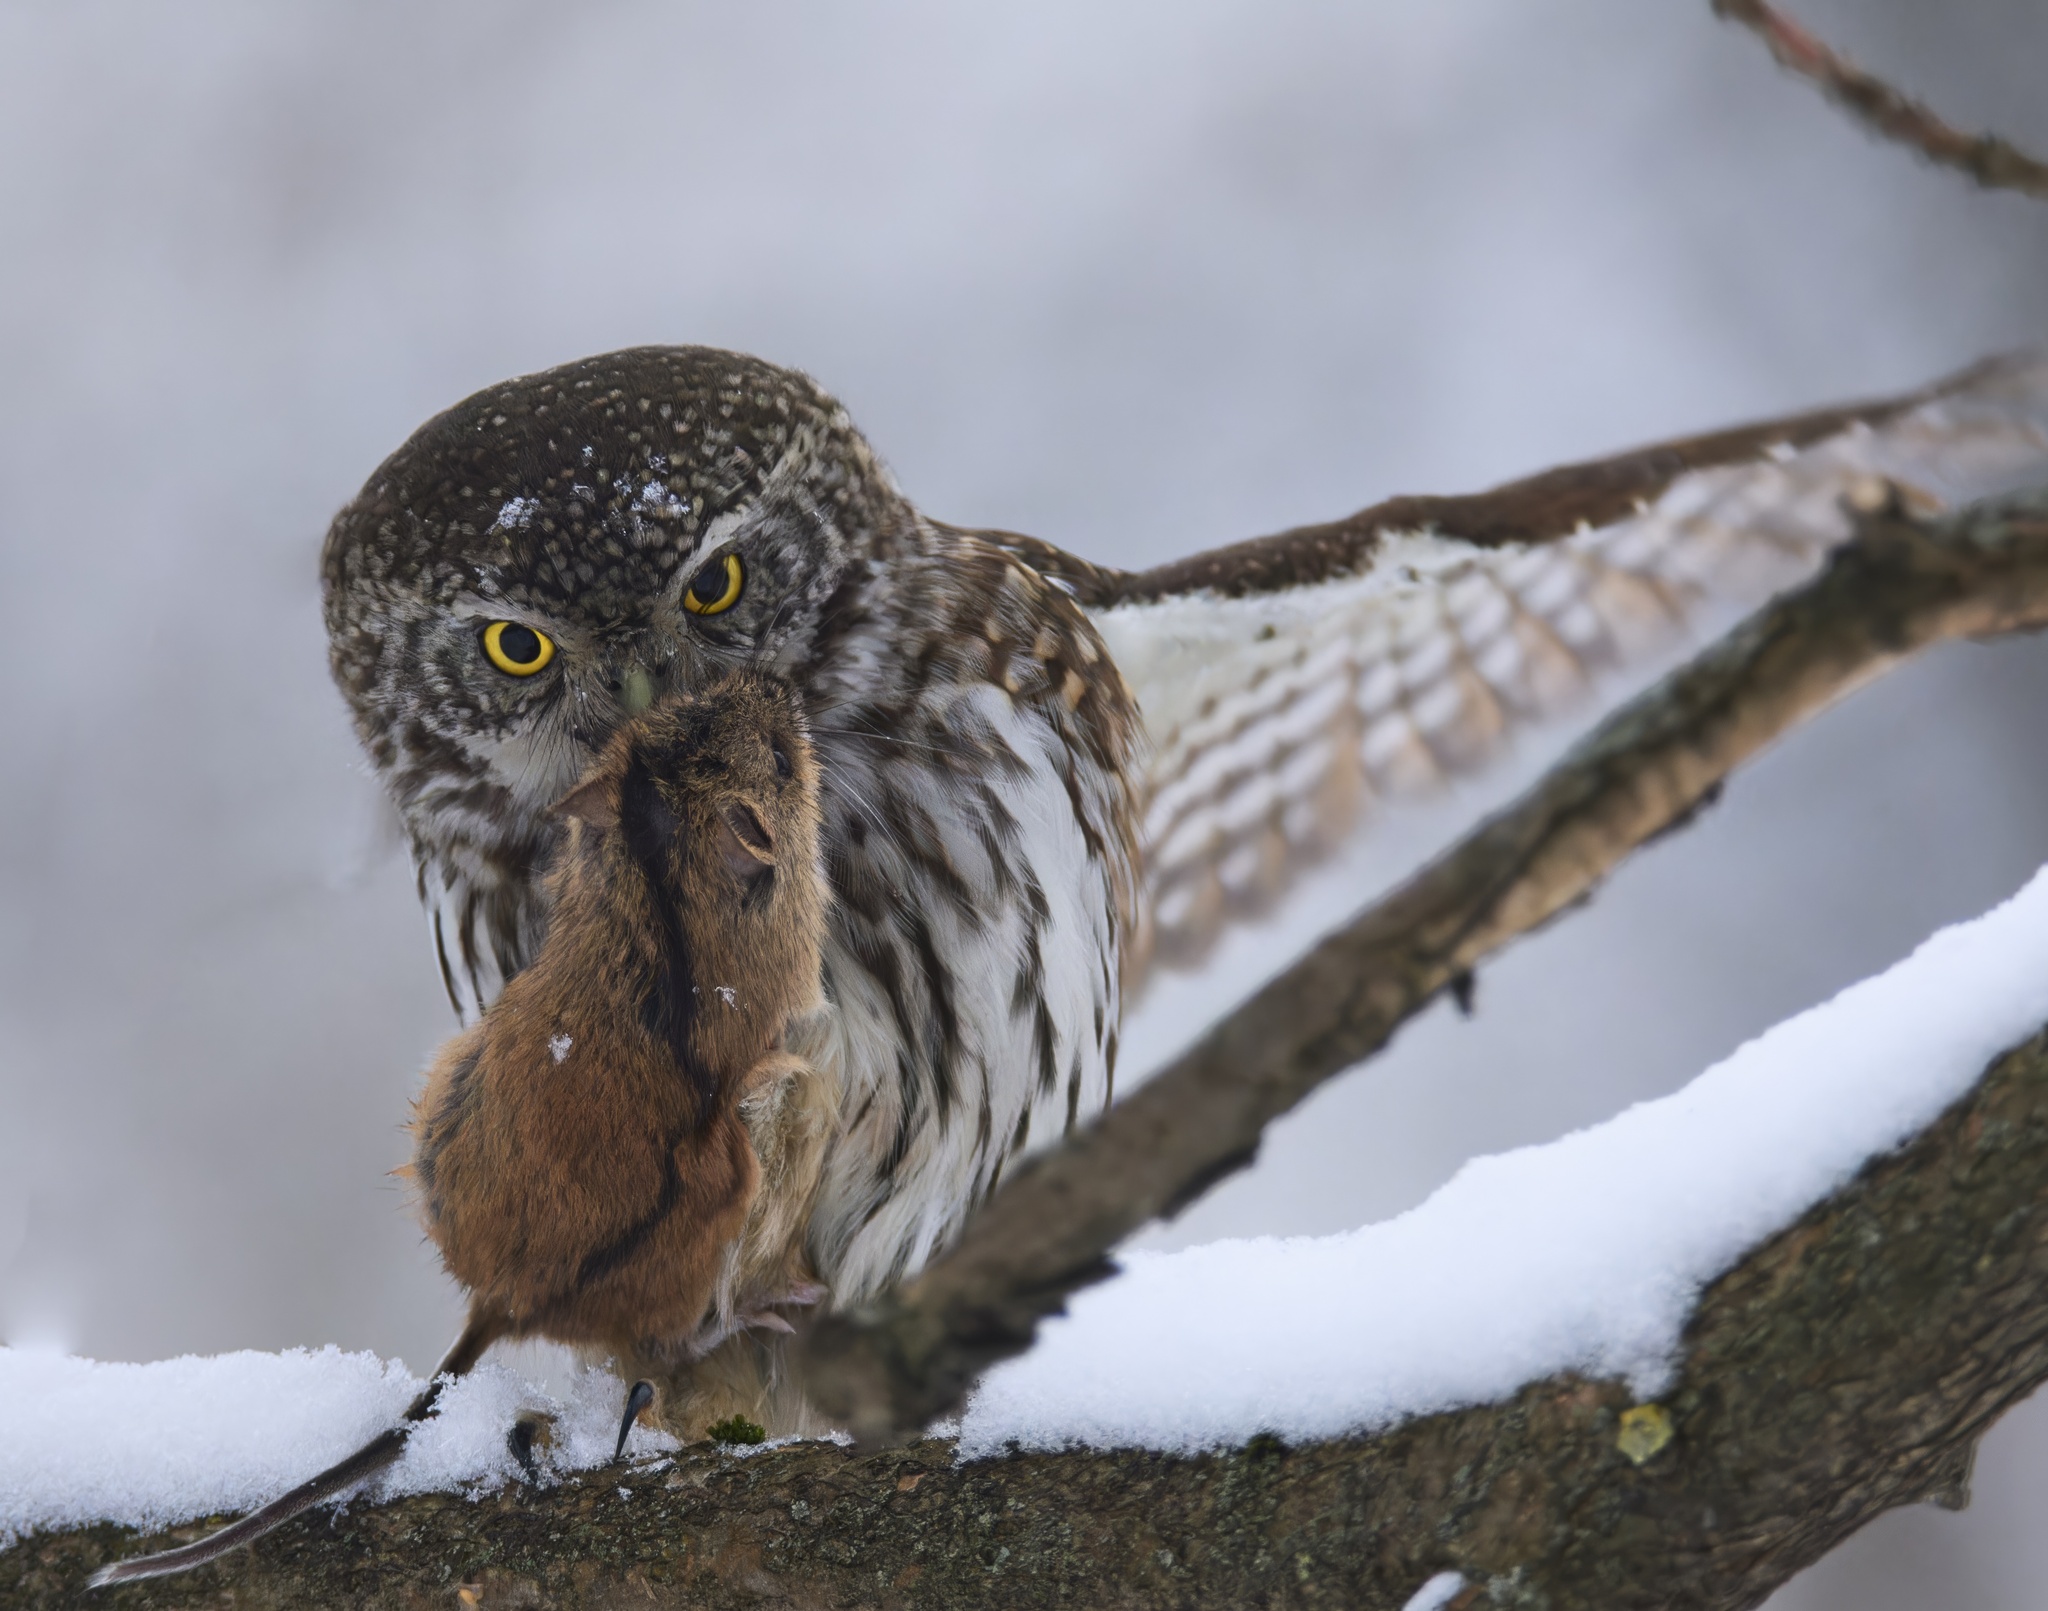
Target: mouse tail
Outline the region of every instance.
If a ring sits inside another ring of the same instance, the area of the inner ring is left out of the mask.
[[[440,1363],[431,1382],[416,1396],[399,1425],[383,1432],[350,1455],[270,1503],[206,1537],[185,1546],[108,1565],[95,1572],[88,1582],[94,1588],[176,1574],[200,1567],[262,1537],[314,1505],[345,1492],[398,1461],[415,1426],[431,1414],[446,1383],[466,1375],[506,1328],[498,1318],[473,1314],[463,1332]]]
[[[95,1572],[88,1582],[94,1588],[180,1573],[209,1563],[261,1537],[323,1500],[342,1493],[395,1462],[402,1453],[414,1423],[409,1421],[378,1436],[356,1452],[277,1499],[212,1534],[186,1546],[108,1565]]]

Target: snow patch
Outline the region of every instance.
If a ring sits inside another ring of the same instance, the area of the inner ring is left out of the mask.
[[[395,1361],[329,1348],[182,1358],[148,1364],[105,1363],[18,1348],[0,1348],[0,1548],[27,1534],[107,1521],[150,1530],[209,1515],[245,1511],[268,1501],[342,1458],[397,1421],[424,1383]],[[372,1490],[386,1496],[497,1485],[516,1474],[506,1435],[518,1414],[538,1408],[555,1416],[554,1443],[546,1458],[555,1471],[588,1469],[611,1460],[624,1389],[615,1377],[599,1371],[578,1371],[555,1397],[498,1365],[488,1363],[445,1389],[438,1413],[417,1427],[399,1464]],[[665,1435],[636,1426],[628,1450],[643,1457],[676,1447]]]
[[[1473,1160],[1424,1204],[1396,1219],[1337,1237],[1225,1241],[1172,1254],[1129,1253],[1121,1276],[1075,1296],[1068,1317],[1048,1322],[1034,1351],[991,1372],[961,1418],[963,1456],[1079,1444],[1184,1451],[1238,1444],[1263,1431],[1299,1442],[1382,1428],[1404,1418],[1508,1397],[1525,1383],[1566,1371],[1627,1379],[1639,1396],[1653,1397],[1674,1379],[1680,1331],[1701,1287],[1880,1155],[1917,1133],[1969,1088],[1996,1054],[2048,1022],[2048,872],[1988,916],[1940,932],[1899,965],[1768,1031],[1676,1093],[1549,1144]]]
[[[1447,1571],[1435,1575],[1425,1582],[1405,1604],[1401,1611],[1440,1611],[1467,1585],[1464,1577],[1457,1572]]]

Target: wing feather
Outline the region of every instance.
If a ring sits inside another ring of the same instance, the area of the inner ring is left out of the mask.
[[[1642,664],[1805,577],[1849,530],[1841,499],[1859,479],[1881,475],[1921,506],[1935,508],[2048,476],[2048,354],[1992,361],[1910,397],[1794,417],[1576,465],[1468,498],[1397,498],[1344,520],[1233,546],[1138,574],[1101,570],[1027,538],[1000,539],[1088,605],[1140,706],[1151,745],[1144,835],[1152,960],[1179,966],[1199,961],[1229,922],[1263,912],[1368,820],[1374,801],[1484,766],[1525,726],[1585,704],[1609,673]]]

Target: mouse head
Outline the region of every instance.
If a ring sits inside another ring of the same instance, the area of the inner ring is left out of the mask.
[[[826,890],[821,867],[817,764],[798,701],[786,683],[757,671],[741,669],[696,695],[671,695],[620,728],[584,779],[554,809],[578,825],[572,859],[594,847],[614,919],[641,925],[667,960],[664,1017],[681,1050],[715,1068],[752,1063],[792,1017],[817,1005]]]

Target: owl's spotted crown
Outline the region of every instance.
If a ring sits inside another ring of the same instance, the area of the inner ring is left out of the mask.
[[[814,504],[835,506],[843,529],[861,529],[892,495],[877,460],[836,402],[805,376],[745,355],[701,347],[642,347],[591,358],[486,388],[427,422],[371,476],[360,495],[335,519],[324,554],[331,593],[368,580],[444,602],[487,578],[509,596],[544,606],[571,600],[593,617],[630,615],[635,605],[660,593],[722,514],[754,504],[772,485],[785,485]],[[359,573],[365,553],[375,553],[380,574]]]

